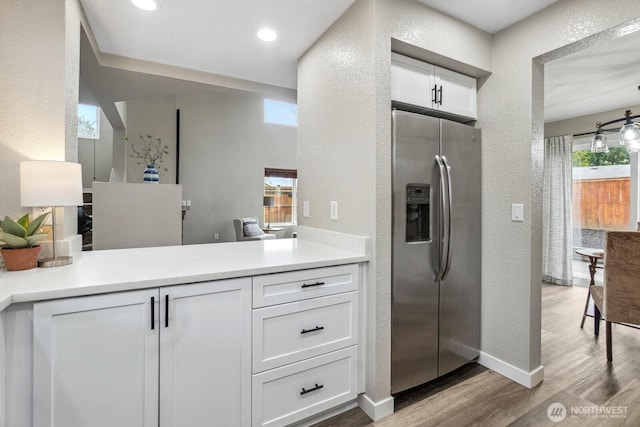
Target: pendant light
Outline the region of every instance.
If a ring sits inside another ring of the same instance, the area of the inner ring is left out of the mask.
[[[636,123],[632,122],[631,117],[631,111],[627,110],[625,113],[625,118],[626,122],[620,130],[620,144],[627,147],[629,152],[635,152],[640,151],[640,130]]]
[[[619,130],[619,143],[626,148],[628,152],[640,152],[640,128],[637,123],[632,120],[639,119],[640,115],[632,115],[631,110],[626,110],[624,118],[617,119],[602,123],[596,123],[596,129],[595,133],[591,132],[573,135],[576,136],[583,136],[593,134],[591,148],[591,152],[596,153],[605,153],[609,151],[606,134],[616,132],[616,128],[606,128],[606,126],[625,121],[625,123]]]
[[[607,143],[607,137],[600,131],[601,123],[596,124],[597,129],[595,134],[592,140],[591,148],[591,152],[596,153],[605,153],[610,152]]]

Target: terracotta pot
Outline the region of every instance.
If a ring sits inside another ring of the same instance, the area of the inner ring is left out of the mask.
[[[31,269],[36,267],[39,253],[42,247],[38,246],[35,246],[31,248],[13,249],[0,249],[1,254],[4,259],[6,269],[9,271],[15,271]]]

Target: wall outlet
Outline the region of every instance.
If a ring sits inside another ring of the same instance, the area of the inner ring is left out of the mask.
[[[303,217],[307,218],[310,217],[310,208],[309,201],[303,201]]]
[[[215,241],[219,240],[219,235],[220,234],[216,233],[214,235],[214,240],[217,240]]]
[[[330,219],[333,220],[338,220],[338,202],[336,201],[331,201],[330,204]]]

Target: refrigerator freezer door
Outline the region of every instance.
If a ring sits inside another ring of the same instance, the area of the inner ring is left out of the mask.
[[[463,365],[478,356],[480,345],[480,294],[481,272],[481,139],[480,130],[453,122],[442,120],[442,153],[451,169],[451,218],[450,269],[444,274],[440,287],[440,300],[439,377]]]
[[[437,377],[438,355],[438,287],[435,277],[438,270],[440,235],[438,220],[440,209],[438,203],[440,199],[438,175],[435,158],[439,153],[439,119],[400,111],[393,111],[393,188],[392,269],[391,392],[395,393],[419,385]],[[417,233],[411,230],[415,217],[419,215],[429,215],[429,233]],[[428,199],[428,210],[422,203]],[[429,238],[414,238],[417,236],[428,236]],[[415,193],[420,190],[421,195]]]

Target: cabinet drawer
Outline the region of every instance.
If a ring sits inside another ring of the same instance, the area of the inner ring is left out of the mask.
[[[357,345],[338,351],[283,367],[264,372],[253,376],[252,401],[253,408],[252,415],[253,426],[284,426],[316,414],[356,398],[357,394]]]
[[[357,290],[358,286],[358,264],[353,264],[346,265],[298,271],[259,276],[253,277],[253,308],[296,301],[350,291]]]
[[[253,310],[253,372],[256,373],[357,344],[358,292],[350,292],[315,299]]]

